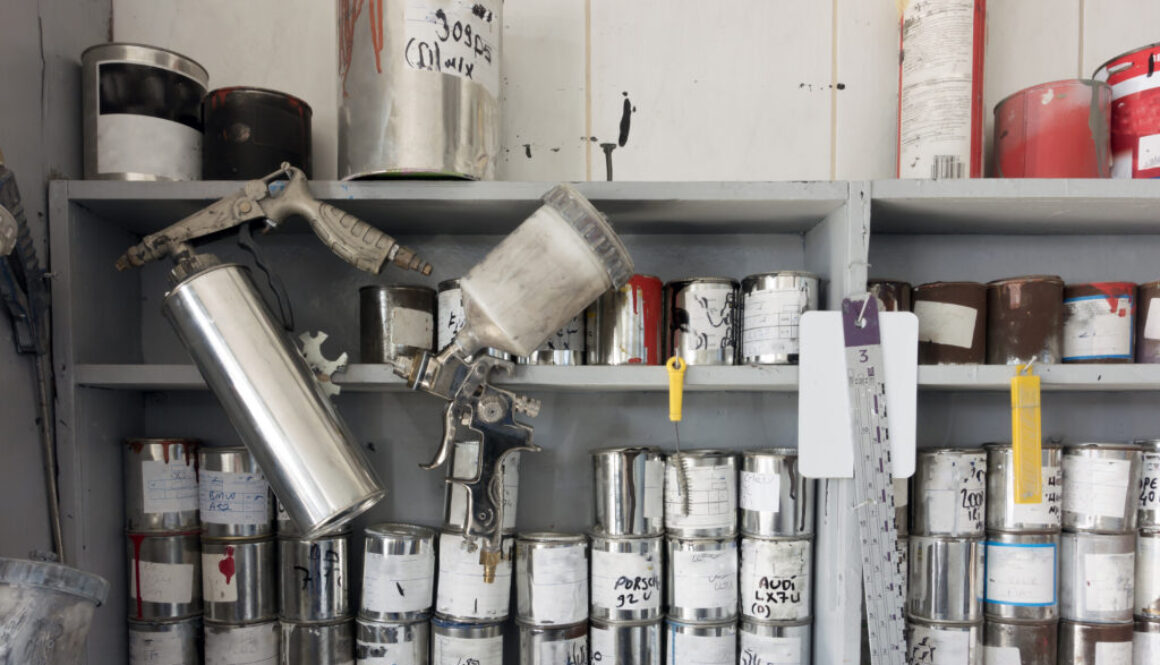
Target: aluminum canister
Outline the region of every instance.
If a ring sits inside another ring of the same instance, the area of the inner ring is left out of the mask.
[[[308,179],[312,177],[312,140],[311,131],[312,109],[305,101],[288,93],[252,87],[218,88],[207,93],[202,106],[204,133],[201,160],[201,178],[208,180],[247,180],[261,178],[277,170],[286,162],[301,169]]]
[[[800,346],[799,335],[800,316],[805,312],[818,309],[820,282],[815,274],[799,271],[779,271],[770,273],[751,275],[743,279],[740,286],[741,313],[740,336],[740,362],[748,364],[797,364]]]
[[[983,622],[967,623],[937,623],[924,621],[915,617],[908,617],[906,624],[907,644],[907,663],[911,665],[984,665],[983,632]]]
[[[344,534],[313,539],[279,537],[279,563],[281,572],[279,590],[281,620],[302,623],[332,622],[350,616],[348,573],[349,562],[348,535]]]
[[[663,566],[662,537],[628,538],[613,538],[591,535],[590,614],[591,619],[611,622],[656,620],[662,616]]]
[[[256,623],[275,619],[278,613],[277,584],[278,574],[276,545],[273,538],[254,540],[216,540],[203,538],[201,543],[202,591],[205,618],[210,621],[238,624]]]
[[[811,658],[812,622],[808,621],[796,622],[768,622],[756,621],[743,617],[739,620],[739,665],[809,665],[813,662]]]
[[[804,621],[812,616],[811,588],[812,584],[812,542],[808,539],[768,539],[741,537],[740,588],[741,614],[744,618],[759,621]]]
[[[204,637],[205,665],[277,665],[281,630],[278,621],[273,620],[265,622],[245,625],[221,624],[206,621],[204,625]]]
[[[1136,619],[1133,637],[1133,665],[1160,665],[1160,622]]]
[[[1084,443],[1065,447],[1063,458],[1063,529],[1111,533],[1122,533],[1136,529],[1138,498],[1135,491],[1140,479],[1141,453],[1137,446],[1106,443]]]
[[[797,449],[788,448],[742,451],[739,496],[741,531],[742,535],[762,537],[799,537],[812,535],[814,528],[815,481],[800,474]]]
[[[929,622],[963,623],[981,621],[983,616],[984,552],[981,538],[954,538],[911,535],[909,539],[909,576],[906,607],[909,616]]]
[[[355,0],[340,0],[338,7],[339,80],[338,173],[342,179],[382,176],[442,176],[492,180],[499,156],[501,56],[503,4],[496,0],[468,3],[451,0],[388,0],[366,5]]]
[[[1160,44],[1152,44],[1128,52],[1111,59],[1096,69],[1092,78],[1109,83],[1112,89],[1111,126],[1112,178],[1160,178],[1160,160],[1157,155],[1156,137],[1160,132],[1160,121],[1155,111],[1160,101],[1160,92],[1153,74]]]
[[[922,536],[939,535],[958,537],[983,536],[985,522],[987,453],[981,449],[944,449],[919,449],[916,454],[916,470],[912,480],[911,515],[910,534]]]
[[[519,634],[519,665],[589,665],[588,624],[585,620],[575,624],[563,626],[537,626],[522,622],[517,622]]]
[[[409,285],[373,285],[359,288],[360,308],[360,358],[363,363],[389,364],[397,358],[418,355],[425,351],[432,351],[435,342],[434,333],[434,321],[436,302],[436,292],[428,287]]]
[[[1136,546],[1134,594],[1135,598],[1134,612],[1137,617],[1160,622],[1160,531],[1153,529],[1142,529],[1137,533]]]
[[[877,299],[880,312],[911,312],[913,304],[913,289],[910,283],[896,280],[870,279],[867,283],[867,289]]]
[[[635,274],[625,285],[602,294],[587,310],[587,365],[620,365],[633,364],[658,365],[663,362],[662,328],[661,315],[663,304],[663,283],[656,276]]]
[[[737,360],[737,344],[739,323],[738,282],[728,278],[710,277],[671,281],[664,286],[664,312],[665,356],[679,358],[690,365],[734,365]]]
[[[667,634],[666,655],[666,665],[737,665],[737,620],[711,623],[686,623],[666,618],[665,625]]]
[[[465,317],[459,279],[451,279],[439,283],[437,289],[436,324],[436,350],[441,351],[449,344],[465,323]],[[507,360],[512,360],[511,354],[497,349],[487,349],[488,355]]]
[[[275,497],[274,501],[275,507],[275,528],[277,535],[285,537],[303,537],[302,532],[286,511],[284,505]],[[320,537],[340,534],[346,531],[346,525],[337,525],[316,533],[316,537]]]
[[[516,360],[520,365],[543,365],[570,366],[583,365],[586,352],[586,314],[582,312],[574,317],[563,327],[557,331],[528,356],[521,356]]]
[[[592,618],[589,623],[589,662],[593,665],[660,665],[662,653],[661,634],[663,619],[646,622],[607,622]]]
[[[469,663],[481,665],[503,665],[503,642],[504,622],[482,623],[462,623],[437,615],[431,621],[431,665],[465,665]]]
[[[1064,320],[1062,353],[1064,363],[1134,363],[1135,309],[1136,284],[1129,282],[1098,282],[1066,285],[1064,292],[1065,316]]]
[[[426,617],[405,622],[394,622],[386,623],[367,620],[360,617],[356,622],[355,658],[358,665],[426,665],[428,661],[430,638],[430,623]]]
[[[1068,79],[1039,84],[1022,90],[1003,99],[994,107],[994,157],[997,176],[1003,178],[1109,178],[1111,169],[1110,128],[1112,89],[1105,83],[1088,79]]]
[[[664,490],[665,525],[669,535],[685,538],[715,538],[735,536],[737,528],[737,454],[728,450],[688,450],[677,454],[669,454],[666,459],[666,474]],[[682,483],[678,482],[678,473],[683,474],[688,494],[687,499],[681,491]]]
[[[82,95],[84,126],[84,179],[151,180],[197,180],[200,174],[202,137],[201,104],[207,88],[209,73],[195,61],[178,53],[151,46],[121,43],[104,43],[87,48],[82,55]]]
[[[199,529],[198,504],[198,441],[191,439],[130,439],[125,442],[124,456],[125,510],[127,531],[139,533],[159,533],[190,531]]]
[[[379,501],[386,494],[373,469],[306,362],[280,324],[276,322],[244,268],[236,264],[221,264],[193,274],[174,287],[164,299],[163,310],[242,440],[258,462],[274,492],[304,534],[311,536],[344,524]]]
[[[460,533],[444,531],[440,534],[438,552],[439,556],[435,610],[438,614],[452,621],[471,623],[487,623],[504,620],[509,617],[512,580],[512,560],[513,538],[504,537],[501,545],[502,555],[495,571],[494,580],[487,582],[484,576],[484,567],[480,562],[478,546],[470,544]]]
[[[1153,529],[1160,528],[1160,439],[1135,440],[1134,445],[1141,447],[1141,469],[1139,485],[1138,527],[1142,529]]]
[[[1160,281],[1139,284],[1137,288],[1136,347],[1135,362],[1153,364],[1160,363],[1160,301],[1154,311],[1151,305],[1154,300],[1160,300]]]
[[[1064,283],[1058,276],[1032,275],[993,281],[987,284],[987,330],[986,347],[988,364],[1024,365],[1032,361],[1043,364],[1055,364],[1060,362],[1064,305],[1063,300]]]
[[[616,447],[593,451],[595,513],[593,533],[598,535],[617,536],[644,536],[659,535],[664,532],[664,458],[659,448],[650,447]]]
[[[354,665],[354,623],[350,618],[326,623],[295,623],[284,620],[280,622],[281,632],[279,665]]]
[[[1119,534],[1099,534],[1064,532],[1061,537],[1060,558],[1060,606],[1062,618],[1072,621],[1100,623],[1131,622],[1133,613],[1135,565],[1135,533]]]
[[[1056,620],[1059,615],[1057,588],[1060,537],[1058,533],[1027,533],[988,532],[985,553],[985,613],[988,619],[993,618],[1034,622]]]
[[[514,533],[517,519],[520,452],[516,451],[505,456],[502,463],[503,487],[502,507],[503,511],[501,527],[504,535]],[[470,495],[467,489],[460,485],[446,482],[445,501],[444,529],[462,531],[465,526]],[[473,478],[478,474],[479,441],[454,442],[451,463],[448,467],[448,478]]]
[[[1058,621],[1034,622],[1020,622],[999,620],[988,617],[985,623],[983,639],[985,664],[996,665],[1057,665]]]
[[[566,626],[585,622],[588,617],[588,574],[589,566],[587,536],[552,532],[520,533],[515,542],[516,574],[517,620],[536,626]]]
[[[367,527],[365,534],[360,618],[377,622],[404,622],[416,620],[427,615],[433,606],[435,565],[435,532],[429,528],[410,524],[382,523]]]
[[[936,282],[920,285],[914,289],[914,311],[919,323],[919,364],[982,364],[986,358],[985,352],[987,311],[987,286],[976,282]]]
[[[1133,626],[1132,622],[1117,624],[1083,623],[1064,620],[1059,623],[1059,637],[1058,660],[1059,664],[1076,665],[1129,665],[1133,663]]]
[[[181,534],[161,536],[128,533],[127,572],[129,592],[128,614],[130,619],[149,621],[178,619],[202,614],[200,544],[197,531]]]
[[[1045,532],[1059,531],[1061,527],[1063,474],[1061,465],[1062,451],[1058,445],[1042,444],[1041,449],[1041,500],[1037,503],[1016,503],[1014,488],[1015,478],[1013,452],[1010,444],[991,443],[985,445],[987,455],[986,492],[986,526],[988,530],[1020,532]]]
[[[669,536],[667,540],[667,616],[672,619],[691,622],[711,622],[735,619],[738,611],[738,551],[736,538],[716,539],[684,539]]]
[[[201,639],[202,621],[200,617],[192,617],[182,620],[164,622],[128,621],[128,637],[129,665],[201,665]]]
[[[264,475],[253,458],[244,446],[233,447],[203,448],[199,451],[199,510],[203,537],[212,538],[261,537],[274,535],[274,501]]]

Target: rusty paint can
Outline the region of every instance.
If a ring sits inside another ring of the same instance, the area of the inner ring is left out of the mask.
[[[276,543],[272,538],[253,540],[223,540],[203,538],[201,557],[203,606],[206,620],[215,622],[237,624],[256,623],[274,619],[278,612],[277,590],[278,578]]]
[[[945,623],[976,622],[983,620],[984,548],[981,538],[954,538],[911,535],[909,539],[909,575],[906,606],[908,615],[925,621]]]
[[[277,620],[260,623],[242,625],[213,623],[207,620],[204,625],[205,665],[274,665],[278,662],[281,628]]]
[[[1135,628],[1133,636],[1133,665],[1160,665],[1160,622],[1154,621],[1137,619],[1134,624]]]
[[[1141,470],[1139,486],[1139,500],[1137,514],[1137,526],[1141,529],[1160,529],[1160,439],[1136,440],[1133,444],[1141,447]]]
[[[658,447],[615,447],[593,451],[595,513],[593,534],[608,536],[652,536],[664,533],[663,516],[664,456]]]
[[[1134,362],[1135,306],[1136,284],[1128,282],[1098,282],[1081,284],[1070,284],[1065,287],[1064,294],[1065,317],[1063,331],[1063,361],[1069,363],[1130,363]]]
[[[664,621],[667,635],[666,654],[666,665],[735,665],[737,661],[737,624],[736,620],[721,622],[697,623],[685,623],[670,618]]]
[[[193,439],[130,439],[125,442],[124,469],[126,530],[135,533],[162,533],[196,531],[200,526],[198,511],[198,441]]]
[[[661,364],[663,350],[662,337],[663,283],[656,276],[636,274],[624,286],[606,293],[588,308],[586,325],[587,365]]]
[[[1160,281],[1155,281],[1138,285],[1137,290],[1136,354],[1134,359],[1138,363],[1160,363]],[[1155,300],[1156,308],[1152,307]]]
[[[977,282],[936,282],[920,285],[914,289],[914,311],[919,321],[919,364],[982,364],[985,360],[986,323],[987,317],[987,286]]]
[[[985,444],[987,455],[986,528],[990,531],[1025,532],[1059,532],[1062,522],[1062,492],[1063,480],[1061,447],[1057,445],[1043,444],[1041,448],[1041,497],[1038,503],[1016,503],[1014,490],[1015,480],[1013,450],[1010,444]]]
[[[1112,90],[1106,83],[1088,79],[1068,79],[1039,84],[1017,92],[1003,99],[995,106],[994,144],[996,176],[1002,178],[1110,178],[1111,160],[1109,142]]]
[[[1160,622],[1160,530],[1150,529],[1141,529],[1137,535],[1136,544],[1134,593],[1135,597],[1134,613],[1136,617]]]
[[[1066,620],[1105,623],[1131,622],[1134,603],[1133,589],[1134,585],[1135,533],[1117,534],[1103,534],[1064,532],[1061,537],[1060,558],[1060,613]]]
[[[1065,447],[1063,459],[1063,529],[1108,533],[1124,533],[1136,529],[1138,498],[1135,491],[1139,483],[1142,454],[1138,446],[1112,443],[1082,443]]]
[[[279,169],[284,161],[300,168],[308,178],[312,177],[311,107],[302,99],[286,93],[254,87],[230,87],[211,90],[203,100],[202,113],[204,129],[201,170],[203,180],[247,180],[263,177]]]
[[[732,365],[736,363],[739,320],[738,296],[739,284],[733,278],[707,277],[673,281],[666,284],[664,290],[664,322],[666,358],[676,356],[691,365]]]
[[[161,662],[167,665],[201,665],[201,639],[202,621],[200,616],[176,621],[156,622],[128,620],[128,639],[129,665],[154,665]]]
[[[128,611],[130,619],[145,621],[169,620],[198,615],[202,612],[200,544],[198,534],[194,532],[162,536],[128,533],[127,572],[129,595]]]
[[[1060,538],[1059,533],[1023,533],[989,532],[985,545],[985,612],[988,619],[997,618],[1015,621],[1049,621],[1057,619],[1059,613],[1057,587]]]
[[[741,595],[741,613],[744,618],[759,621],[803,621],[812,617],[812,542],[808,539],[771,539],[743,537],[741,541],[740,591]]]
[[[1064,620],[1059,623],[1059,637],[1058,660],[1059,664],[1076,665],[1128,665],[1133,663],[1133,622],[1115,624],[1075,622]]]
[[[615,623],[630,621],[654,621],[662,616],[663,567],[662,537],[628,538],[613,538],[591,535],[590,602],[589,614],[591,619]]]
[[[1023,365],[1033,360],[1042,364],[1054,364],[1060,362],[1064,305],[1063,300],[1064,283],[1058,276],[1036,275],[994,281],[987,284],[987,364]]]
[[[907,663],[914,665],[984,665],[983,632],[983,622],[965,623],[935,623],[924,621],[915,617],[908,617],[906,626],[907,648]]]
[[[868,291],[877,298],[879,311],[895,311],[908,312],[912,310],[912,303],[913,289],[910,283],[896,280],[872,279],[867,282]]]
[[[984,648],[984,662],[993,665],[1057,665],[1058,621],[1034,622],[1017,622],[988,618],[985,623],[983,640]]]
[[[736,538],[716,539],[690,539],[667,537],[667,594],[668,618],[696,623],[730,620],[736,618],[738,605],[738,551]]]
[[[916,454],[916,471],[912,479],[912,490],[910,534],[924,536],[981,537],[984,533],[986,498],[986,452],[981,449],[942,448],[938,449],[919,449]]]
[[[1160,80],[1153,75],[1160,58],[1160,44],[1152,44],[1128,52],[1111,59],[1096,69],[1093,79],[1110,83],[1112,92],[1110,145],[1113,161],[1111,175],[1115,178],[1160,178]]]

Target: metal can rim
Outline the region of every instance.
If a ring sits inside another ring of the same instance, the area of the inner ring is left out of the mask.
[[[1160,49],[1160,41],[1126,51],[1109,59],[1097,67],[1093,72],[1092,79],[1096,78],[1101,70],[1105,70],[1114,62],[1134,54],[1145,51],[1155,49]]]
[[[747,540],[763,542],[806,542],[812,544],[814,539],[812,534],[808,535],[791,536],[791,535],[774,536],[752,535],[748,533],[742,533],[739,540],[743,542]],[[900,540],[905,540],[906,536],[900,536],[896,538]]]
[[[632,452],[639,452],[650,453],[654,452],[659,454],[664,452],[661,448],[654,446],[611,446],[592,450],[590,453],[592,457],[601,457]]]
[[[751,274],[746,276],[740,280],[742,285],[767,277],[792,276],[814,279],[820,281],[821,277],[817,274],[809,271],[801,270],[777,270],[773,271]]]
[[[980,619],[976,621],[966,622],[941,621],[926,619],[907,613],[906,620],[908,622],[940,629],[955,628],[960,628],[968,630],[975,628],[982,629],[984,625],[984,619]]]
[[[730,543],[734,545],[734,549],[736,549],[738,538],[734,536],[714,537],[694,537],[666,536],[667,543],[676,546],[687,544],[706,543],[711,542],[720,544],[725,543]],[[807,539],[788,539],[791,540],[809,540]]]
[[[575,544],[587,544],[587,538],[583,533],[573,532],[537,531],[532,531],[528,532],[520,532],[516,534],[516,542],[531,542]]]
[[[160,620],[141,620],[130,618],[125,619],[129,626],[167,626],[186,623],[203,622],[203,617],[200,615],[193,615],[184,617]],[[278,622],[278,619],[274,619],[273,622]]]
[[[412,536],[418,538],[429,538],[434,539],[436,531],[432,528],[426,526],[408,523],[396,522],[383,522],[367,526],[364,530],[366,536],[376,535],[381,536]]]
[[[1004,97],[994,106],[993,113],[998,114],[1001,106],[1016,97],[1026,94],[1031,94],[1042,89],[1068,83],[1080,83],[1092,87],[1107,87],[1110,93],[1111,86],[1107,83],[1093,78],[1070,78],[1068,79],[1059,79],[1030,86],[1019,90]]]
[[[124,445],[128,446],[132,445],[164,443],[172,444],[176,443],[189,444],[195,444],[200,447],[200,440],[195,438],[179,438],[175,437],[171,438],[159,437],[137,437],[124,439]]]
[[[963,286],[973,288],[986,289],[986,284],[982,282],[972,281],[935,281],[921,284],[913,287],[916,292],[923,289],[953,287]]]
[[[736,459],[737,453],[734,451],[723,449],[695,448],[693,449],[683,450],[679,452],[675,451],[666,451],[666,459],[671,459],[678,455],[685,457],[692,457],[698,459],[718,458],[725,459]]]
[[[81,60],[83,64],[91,64],[95,59],[100,58],[103,51],[112,51],[119,48],[141,49],[142,53],[164,54],[176,58],[180,63],[190,65],[192,69],[200,70],[200,84],[205,87],[208,83],[209,77],[208,70],[197,61],[190,57],[176,51],[162,47],[134,42],[107,42],[89,46],[81,54]],[[167,68],[158,64],[144,62],[145,58],[141,58],[143,64],[148,64],[160,68]],[[130,61],[125,58],[120,58],[121,61]],[[195,75],[190,78],[199,78]]]
[[[667,537],[664,533],[660,533],[652,535],[609,535],[590,531],[585,534],[591,541],[602,540],[617,542],[642,541],[660,541]]]
[[[989,288],[1012,284],[1035,283],[1049,283],[1064,286],[1064,281],[1059,275],[1026,275],[993,280],[986,283]]]
[[[996,442],[989,442],[984,444],[983,445],[983,449],[988,451],[993,450],[1005,450],[1012,449],[1012,443]],[[1057,443],[1045,442],[1040,444],[1041,450],[1061,450],[1064,445]]]
[[[740,286],[739,282],[733,278],[725,277],[689,277],[670,281],[664,284],[665,287],[672,287],[674,288],[690,284],[729,284],[736,288]]]
[[[460,288],[461,278],[445,279],[437,284],[437,291],[441,293],[446,291]]]
[[[717,628],[732,627],[736,628],[738,623],[736,618],[716,621],[685,621],[673,618],[666,614],[663,618],[666,624],[673,624],[681,626],[686,626],[696,628]]]
[[[738,628],[742,629],[747,625],[752,625],[768,627],[804,627],[811,626],[813,622],[813,616],[803,620],[791,621],[774,621],[751,618],[741,614],[738,619]]]
[[[446,615],[435,612],[430,617],[431,626],[438,626],[444,628],[460,628],[475,629],[497,627],[502,628],[507,621],[506,619],[492,621],[470,622],[460,621]]]
[[[220,544],[232,546],[252,544],[257,544],[265,542],[273,543],[278,538],[272,532],[266,535],[250,536],[205,536],[204,531],[200,539],[203,545],[208,544],[213,545]]]
[[[1138,446],[1144,449],[1155,449],[1160,450],[1160,437],[1155,438],[1146,438],[1136,439],[1132,441],[1132,445]]]
[[[279,617],[277,620],[282,628],[289,627],[297,629],[322,628],[330,628],[342,626],[349,624],[353,626],[352,617],[347,617],[331,620],[310,622],[286,620]]]
[[[411,625],[429,621],[432,617],[430,612],[419,613],[415,618],[388,621],[384,621],[369,619],[361,615],[356,615],[354,618],[356,624],[362,624],[374,626],[396,626]]]
[[[1092,450],[1125,451],[1129,452],[1141,450],[1141,446],[1136,444],[1130,443],[1094,442],[1080,442],[1062,446],[1066,452],[1074,450],[1081,451]]]
[[[791,447],[774,447],[741,451],[742,459],[754,459],[761,455],[772,455],[791,456],[795,457],[799,456],[799,449]]]
[[[587,620],[589,624],[598,626],[602,629],[632,628],[660,626],[665,620],[664,616],[653,619],[645,620],[633,620],[621,621],[607,620],[591,617]]]
[[[986,449],[985,446],[981,447],[976,447],[962,448],[948,447],[920,448],[916,449],[916,455],[944,453],[973,453],[975,454],[984,453]]]
[[[395,292],[414,292],[435,294],[436,291],[426,286],[415,284],[371,284],[359,288],[359,292],[384,292],[388,293]]]
[[[314,113],[309,103],[297,96],[286,92],[269,88],[254,86],[238,85],[240,86],[225,86],[209,90],[206,94],[206,99],[212,98],[215,94],[228,93],[245,93],[265,97],[273,97],[281,99],[289,99],[303,106],[310,115]]]

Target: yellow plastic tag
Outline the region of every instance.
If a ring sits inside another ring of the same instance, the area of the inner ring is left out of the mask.
[[[1014,484],[1014,502],[1019,503],[1039,503],[1042,499],[1041,412],[1040,377],[1034,374],[1030,364],[1019,366],[1011,380],[1011,408]]]
[[[669,380],[669,419],[673,422],[678,422],[682,420],[683,388],[684,375],[688,365],[678,357],[671,357],[666,364]]]

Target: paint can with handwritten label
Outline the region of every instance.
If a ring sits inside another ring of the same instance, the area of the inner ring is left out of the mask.
[[[588,625],[586,620],[576,624],[557,626],[539,626],[517,621],[519,636],[519,665],[589,665]]]
[[[506,536],[515,532],[518,502],[520,452],[516,451],[505,456],[501,465],[503,486],[502,501],[503,511],[501,529]],[[444,529],[462,531],[465,527],[470,499],[470,492],[463,486],[448,482],[445,491],[445,502]],[[479,441],[474,441],[454,442],[451,463],[448,467],[448,478],[472,479],[478,474],[479,454]]]
[[[673,281],[666,284],[664,290],[664,304],[665,356],[679,358],[690,365],[734,365],[737,361],[737,344],[739,320],[739,310],[737,306],[739,283],[729,278],[707,277]]]
[[[584,535],[552,532],[520,533],[515,542],[517,615],[519,621],[532,626],[566,626],[583,622],[587,619],[589,602],[588,595],[588,540]]]
[[[707,449],[686,451],[666,456],[665,501],[665,526],[669,535],[684,538],[718,538],[735,536],[737,529],[737,454],[729,451]],[[684,483],[689,486],[682,490]]]
[[[981,449],[966,449],[945,448],[941,449],[922,449],[916,452],[916,471],[912,479],[911,521],[910,533],[922,536],[939,535],[957,537],[975,537],[983,535],[985,521],[987,453]]]
[[[1160,530],[1150,529],[1141,529],[1137,535],[1136,543],[1134,592],[1135,598],[1134,614],[1138,617],[1160,622]]]
[[[201,159],[201,178],[208,180],[248,180],[263,177],[279,169],[283,162],[302,169],[308,179],[312,177],[311,107],[302,99],[283,92],[253,87],[217,88],[207,93],[202,105],[204,132]]]
[[[163,622],[138,621],[130,619],[128,623],[128,637],[129,665],[153,665],[161,662],[167,665],[202,665],[201,644],[202,621],[200,617],[193,617],[187,619]]]
[[[302,537],[302,532],[291,518],[281,502],[275,498],[275,529],[279,537]],[[344,524],[341,524],[321,533],[320,536],[326,536],[337,535],[343,533],[347,530],[348,526]]]
[[[203,538],[248,538],[270,536],[274,531],[274,501],[265,477],[246,447],[201,448],[199,452],[199,509]]]
[[[1058,621],[1034,622],[1005,621],[988,617],[985,623],[983,639],[984,649],[984,663],[1002,665],[1057,665]]]
[[[1149,620],[1138,619],[1134,622],[1133,645],[1133,665],[1160,665],[1160,622]]]
[[[1133,664],[1133,626],[1131,622],[1119,624],[1075,622],[1064,620],[1059,623],[1059,637],[1058,662],[1062,664],[1094,665]]]
[[[910,535],[909,540],[909,580],[906,606],[909,615],[924,621],[936,622],[967,623],[983,620],[984,548],[980,538],[959,538]]]
[[[1111,169],[1110,130],[1112,90],[1106,83],[1087,79],[1069,79],[1038,84],[1009,95],[994,107],[994,156],[996,176],[1002,178],[1109,178]]]
[[[1064,282],[1058,276],[1034,275],[993,281],[987,284],[987,332],[986,347],[988,364],[1022,365],[1031,362],[1052,364],[1060,362],[1064,306],[1063,301]]]
[[[815,483],[813,479],[804,477],[799,471],[797,450],[791,447],[742,452],[739,496],[741,531],[743,535],[761,537],[791,537],[812,536],[814,528]]]
[[[1155,111],[1160,105],[1160,89],[1154,76],[1155,64],[1160,61],[1160,44],[1153,44],[1114,57],[1095,70],[1092,78],[1110,84],[1112,91],[1111,122],[1111,151],[1113,160],[1111,178],[1160,178],[1160,122]]]
[[[1134,490],[1138,487],[1141,470],[1141,452],[1138,446],[1112,443],[1083,443],[1064,447],[1063,462],[1063,529],[1108,533],[1125,533],[1136,529],[1138,497]]]
[[[279,665],[354,665],[354,622],[348,618],[336,621],[320,623],[297,623],[284,620],[280,622],[281,632]]]
[[[663,307],[663,282],[655,276],[636,274],[622,287],[607,292],[588,308],[586,315],[587,365],[625,365],[632,364],[661,365],[663,351],[661,314]]]
[[[906,662],[910,665],[984,665],[983,632],[983,622],[965,623],[943,623],[929,622],[912,616],[907,619],[906,631],[907,643],[907,657]]]
[[[388,364],[398,358],[418,355],[425,351],[431,351],[435,342],[434,335],[435,291],[427,287],[407,285],[375,285],[359,288],[360,310],[361,352],[360,356],[363,363]]]
[[[522,365],[539,365],[572,366],[583,365],[586,353],[586,315],[582,312],[571,319],[566,325],[551,336],[535,351],[529,356],[522,356],[517,358],[517,362]]]
[[[740,575],[741,597],[741,613],[744,618],[759,621],[803,621],[812,617],[812,574],[812,542],[807,539],[771,539],[742,537]]]
[[[1062,448],[1057,445],[1041,444],[1041,496],[1037,503],[1019,503],[1015,501],[1015,475],[1013,450],[1011,444],[991,443],[984,446],[987,456],[986,491],[986,527],[988,531],[1027,532],[1057,532],[1061,529],[1063,494]]]
[[[662,654],[661,631],[664,619],[642,622],[607,622],[592,618],[589,623],[589,662],[593,665],[660,665]]]
[[[125,442],[124,455],[125,508],[126,530],[136,533],[157,533],[195,531],[200,527],[198,512],[198,441],[193,439],[130,439]]]
[[[1114,534],[1075,533],[1066,531],[1062,534],[1060,550],[1060,609],[1062,618],[1072,621],[1105,623],[1130,622],[1133,616],[1135,564],[1135,533]]]
[[[738,609],[738,551],[736,539],[688,539],[669,537],[667,541],[667,616],[672,619],[689,622],[710,622],[735,619]]]
[[[384,523],[368,526],[365,532],[361,604],[359,615],[362,619],[379,622],[404,622],[417,620],[431,612],[434,594],[435,556],[435,532],[428,528],[411,524]]]
[[[469,662],[480,665],[503,665],[503,645],[504,622],[480,623],[469,623],[459,622],[437,614],[431,621],[432,646],[431,651],[431,665],[464,665]]]
[[[204,626],[205,665],[275,665],[278,661],[281,628],[277,620],[241,625],[213,623],[207,620]]]
[[[986,358],[985,352],[987,311],[987,286],[976,282],[936,282],[920,285],[914,289],[914,311],[919,323],[919,364],[982,364]]]
[[[504,537],[501,546],[501,557],[495,570],[494,579],[490,581],[485,580],[485,569],[480,560],[479,544],[465,539],[460,532],[445,531],[440,533],[438,552],[438,580],[435,609],[438,614],[453,621],[469,623],[487,623],[506,620],[509,616],[513,569],[512,562],[513,538]]]
[[[770,622],[756,621],[743,616],[739,622],[739,662],[743,665],[809,665],[813,662],[811,658],[812,623],[808,621],[798,622]]]
[[[659,535],[664,532],[664,456],[658,447],[615,447],[593,451],[595,513],[593,534],[609,536],[644,536]]]
[[[667,635],[666,654],[666,665],[735,665],[737,661],[737,620],[709,623],[687,623],[668,618],[665,622]]]
[[[912,311],[913,289],[910,283],[898,280],[876,279],[869,279],[867,283],[867,289],[877,299],[879,311],[898,312],[908,312]]]
[[[1137,288],[1136,347],[1135,362],[1140,363],[1156,364],[1160,362],[1160,281],[1139,284]],[[1156,301],[1157,307],[1152,307],[1153,301]]]
[[[663,568],[662,537],[628,538],[613,538],[591,535],[590,604],[589,612],[592,619],[611,622],[656,620],[662,616]]]
[[[985,612],[988,619],[997,618],[1020,621],[1046,621],[1058,619],[1059,614],[1057,588],[1060,537],[1059,533],[1019,533],[989,532],[985,545]]]
[[[127,533],[127,573],[129,592],[128,614],[130,619],[145,621],[177,619],[202,614],[200,541],[197,532],[184,533],[167,536]]]
[[[277,597],[278,574],[275,539],[241,540],[220,540],[203,538],[201,555],[203,607],[206,620],[224,623],[244,624],[266,621],[277,617],[279,608]]]
[[[350,616],[348,573],[349,560],[348,545],[348,533],[315,539],[279,538],[280,586],[280,616],[283,620],[303,623],[336,621]]]
[[[1160,439],[1141,439],[1133,443],[1141,449],[1141,468],[1139,485],[1138,522],[1137,526],[1141,529],[1160,529]]]
[[[456,334],[464,326],[465,318],[462,296],[459,279],[451,279],[439,283],[437,289],[436,324],[436,350],[440,351],[450,344]],[[512,360],[511,353],[495,349],[485,349],[487,355],[506,360]]]
[[[400,622],[381,622],[368,620],[361,617],[356,620],[356,633],[355,652],[356,662],[360,665],[426,665],[428,662],[430,621],[426,617]]]
[[[818,309],[820,281],[815,274],[799,271],[779,271],[770,273],[751,275],[743,279],[740,286],[741,310],[741,324],[740,361],[747,364],[797,364],[800,346],[799,334],[800,318],[803,313]]]
[[[1070,284],[1065,287],[1064,296],[1065,318],[1064,322],[1062,354],[1064,363],[1133,363],[1135,358],[1134,344],[1135,328],[1135,300],[1136,284],[1129,282],[1099,282],[1083,284]]]

